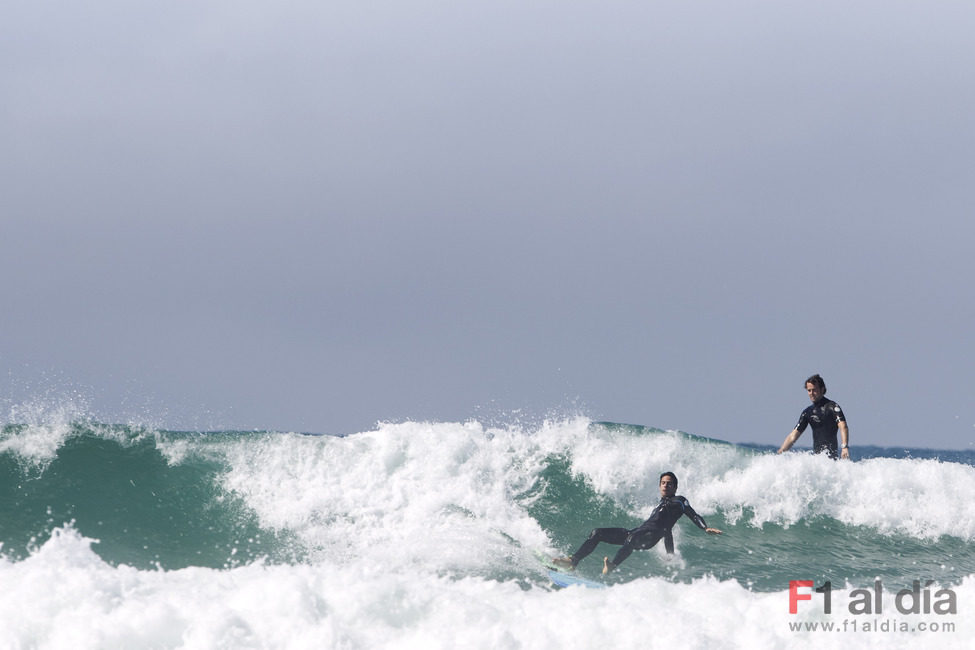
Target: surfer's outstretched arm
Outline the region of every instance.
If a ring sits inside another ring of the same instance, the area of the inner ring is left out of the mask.
[[[684,505],[684,514],[692,520],[695,524],[697,526],[708,533],[713,534],[722,534],[721,530],[714,528],[708,527],[703,518],[692,508],[685,498],[683,501]]]
[[[777,453],[781,454],[790,449],[801,436],[801,432],[797,429],[793,429],[783,442]]]

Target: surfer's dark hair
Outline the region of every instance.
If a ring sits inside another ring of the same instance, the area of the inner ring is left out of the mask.
[[[658,486],[662,480],[664,476],[669,476],[673,479],[674,483],[674,487],[676,488],[678,484],[678,480],[676,476],[673,472],[668,471],[661,474],[658,480]]]
[[[826,386],[825,382],[822,377],[818,374],[814,374],[807,379],[804,384],[812,384],[817,387],[825,394],[826,392]]]

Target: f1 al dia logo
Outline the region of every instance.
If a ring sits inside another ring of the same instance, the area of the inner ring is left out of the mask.
[[[944,615],[957,613],[957,596],[951,588],[941,588],[932,592],[931,587],[933,581],[928,580],[922,589],[921,580],[914,580],[911,589],[900,589],[893,600],[899,614],[931,614]],[[853,589],[849,593],[848,613],[855,615],[876,615],[883,614],[883,586],[881,580],[876,580],[872,589],[864,588]],[[800,589],[813,589],[814,582],[810,580],[794,580],[789,582],[789,614],[797,614],[799,601],[810,601],[814,598],[812,591],[806,593]],[[823,594],[823,614],[832,613],[832,595],[833,589],[830,581],[825,581],[823,585],[814,589],[815,593]]]

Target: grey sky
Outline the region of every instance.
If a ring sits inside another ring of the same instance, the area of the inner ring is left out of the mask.
[[[46,394],[81,393],[97,418],[149,421],[173,428],[264,428],[342,433],[368,429],[378,420],[504,418],[580,411],[594,418],[639,423],[736,441],[781,443],[806,402],[802,379],[819,371],[848,414],[854,444],[970,447],[975,439],[973,384],[975,145],[975,6],[967,2],[401,2],[9,2],[0,21],[0,366],[7,372],[0,389],[7,410]]]

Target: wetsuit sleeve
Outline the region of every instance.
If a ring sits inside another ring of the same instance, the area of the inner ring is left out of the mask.
[[[831,405],[831,409],[833,410],[836,423],[842,422],[846,422],[845,416],[840,406],[834,402]]]
[[[691,507],[689,503],[684,500],[684,514],[692,520],[697,526],[703,530],[707,530],[707,526],[703,518]]]
[[[797,431],[801,434],[806,428],[808,424],[808,417],[809,409],[804,409],[801,413],[797,423],[794,428]]]

